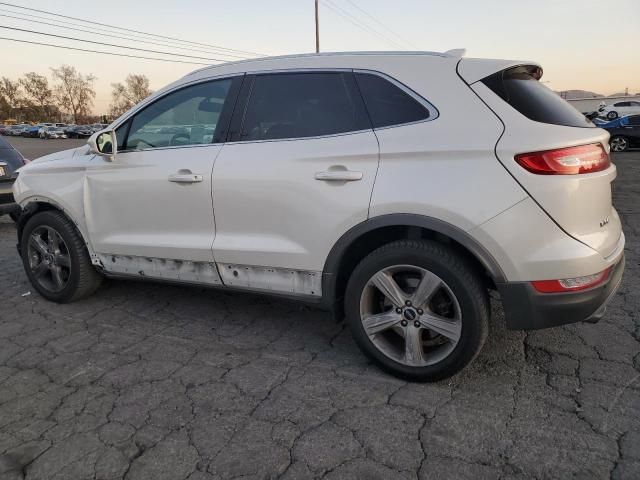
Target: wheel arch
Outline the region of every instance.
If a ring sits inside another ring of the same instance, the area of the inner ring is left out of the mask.
[[[400,239],[416,239],[429,238],[450,245],[467,258],[482,273],[486,273],[487,286],[493,288],[498,284],[506,281],[505,274],[493,256],[481,244],[465,231],[444,221],[431,217],[414,214],[391,214],[371,218],[351,228],[333,246],[324,264],[322,288],[324,307],[333,311],[337,317],[341,318],[343,309],[342,299],[350,273],[361,260],[372,251],[385,244]]]
[[[30,199],[25,202],[18,222],[17,223],[17,232],[18,240],[17,247],[20,254],[21,254],[20,249],[24,227],[29,219],[34,215],[39,212],[50,210],[57,211],[63,214],[75,227],[80,236],[83,240],[92,259],[94,258],[92,249],[83,230],[76,220],[69,213],[65,208],[58,203],[46,197],[37,196]]]

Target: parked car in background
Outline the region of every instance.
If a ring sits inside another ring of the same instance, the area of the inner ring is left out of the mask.
[[[287,56],[218,65],[198,70],[145,100],[89,139],[87,146],[46,156],[22,168],[13,189],[22,210],[18,242],[23,265],[31,284],[45,299],[65,303],[93,294],[104,275],[166,281],[284,295],[320,305],[346,320],[358,346],[382,369],[411,380],[434,381],[456,374],[476,357],[489,333],[490,290],[498,290],[509,329],[535,329],[601,319],[623,275],[625,237],[611,198],[611,183],[617,175],[605,145],[610,136],[540,82],[542,68],[530,62],[465,58],[457,54],[401,53],[387,52]],[[460,118],[473,127],[460,135]]]
[[[12,136],[21,136],[24,129],[28,126],[21,124],[19,125],[12,125],[8,130],[7,135]]]
[[[623,117],[604,123],[597,125],[610,133],[610,137],[609,142],[611,150],[615,152],[623,152],[630,148],[640,148],[640,114]]]
[[[92,124],[94,125],[90,125],[94,133],[101,130],[105,129],[108,125],[106,124]]]
[[[10,125],[0,125],[0,135],[6,135],[8,130],[10,127]]]
[[[631,101],[620,101],[610,105],[601,106],[598,110],[599,115],[604,118],[611,120],[621,117],[634,114],[640,114],[640,101],[629,100]]]
[[[39,130],[38,135],[40,138],[44,138],[44,132],[47,127],[53,126],[53,124],[52,123],[44,122],[46,123],[41,123],[40,126]]]
[[[54,139],[67,138],[67,136],[62,128],[53,126],[49,126],[51,127],[45,127],[42,137],[44,139]]]
[[[40,125],[37,125],[33,126],[29,126],[24,128],[21,134],[22,137],[37,138],[39,135]]]
[[[27,161],[7,140],[0,138],[0,215],[9,214],[16,221],[20,210],[13,197],[12,187],[17,177],[16,170],[25,165]]]
[[[65,132],[68,138],[87,138],[91,136],[94,132],[90,126],[84,125],[74,125],[76,126],[65,128]]]

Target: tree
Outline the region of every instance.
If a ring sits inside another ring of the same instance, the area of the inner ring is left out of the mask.
[[[63,65],[60,68],[51,68],[53,78],[58,82],[54,87],[54,96],[61,110],[71,113],[74,119],[74,123],[78,123],[80,118],[88,116],[96,94],[93,88],[93,84],[96,79],[92,74],[84,75],[79,72],[73,66]]]
[[[24,91],[24,101],[26,105],[35,111],[36,117],[48,120],[52,113],[53,93],[49,85],[47,78],[34,72],[30,72],[25,74],[23,78],[18,80]]]
[[[11,116],[12,112],[20,105],[21,100],[20,83],[17,81],[13,81],[5,76],[0,79],[0,96],[4,100],[1,102],[5,105],[6,115]]]
[[[110,108],[112,116],[119,116],[153,93],[149,87],[149,79],[144,75],[129,74],[126,78],[124,84],[120,83],[112,83],[112,103]]]

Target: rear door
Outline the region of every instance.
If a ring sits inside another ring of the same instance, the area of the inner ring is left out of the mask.
[[[308,71],[261,74],[247,77],[240,98],[247,97],[245,108],[237,108],[231,127],[232,136],[216,160],[213,173],[213,195],[216,229],[213,251],[225,284],[268,288],[269,280],[282,275],[281,269],[321,272],[326,258],[335,241],[351,227],[367,218],[370,198],[378,164],[378,146],[351,71]],[[260,283],[256,269],[235,270],[235,277],[231,275],[230,265],[270,267],[263,271],[265,282]],[[319,295],[319,290],[308,289],[305,293]],[[272,287],[296,290],[285,280],[286,287]],[[248,271],[249,278],[242,278],[243,273]]]
[[[559,174],[549,172],[542,174],[529,171],[516,161],[517,156],[527,153],[565,149],[576,146],[588,146],[585,155],[599,156],[595,149],[607,156],[609,135],[605,130],[597,128],[579,112],[540,82],[541,70],[536,66],[521,65],[497,72],[473,83],[472,87],[505,124],[505,131],[496,146],[496,154],[503,165],[538,204],[565,232],[606,256],[614,252],[621,236],[620,220],[611,200],[611,182],[616,178],[616,169],[613,164],[601,170],[594,169],[593,173]],[[566,150],[568,156],[561,159],[568,164],[580,161],[580,150]]]

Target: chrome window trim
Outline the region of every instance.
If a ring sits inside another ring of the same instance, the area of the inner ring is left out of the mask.
[[[146,107],[179,90],[199,84],[206,83],[213,81],[229,79],[245,75],[245,72],[239,72],[239,73],[219,75],[191,81],[179,84],[170,90],[158,94],[158,96],[150,96],[138,105],[132,108],[136,110],[131,110],[125,113],[126,116],[120,118],[114,121],[113,126],[109,129],[114,130],[120,127],[129,120]]]
[[[375,75],[388,81],[399,88],[419,103],[429,111],[429,117],[422,120],[407,122],[385,126],[383,127],[373,128],[374,131],[382,130],[423,123],[435,120],[439,117],[439,110],[433,104],[406,85],[388,74],[376,70],[366,69],[353,69],[354,74],[361,73]]]

